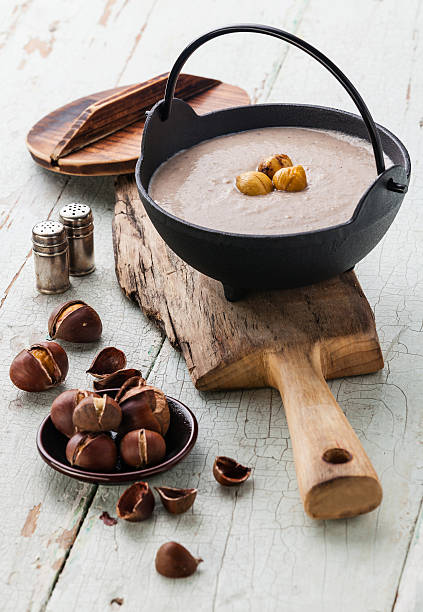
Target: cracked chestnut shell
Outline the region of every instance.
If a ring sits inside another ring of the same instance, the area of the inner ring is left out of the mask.
[[[138,468],[143,468],[150,465],[157,464],[165,455],[166,451],[166,447],[164,439],[159,433],[145,429],[139,429],[128,432],[122,439],[120,443],[120,452],[123,459],[128,465]]]
[[[122,411],[122,420],[119,432],[124,433],[136,429],[146,429],[157,432],[164,436],[167,433],[170,421],[170,413],[166,397],[162,391],[152,386],[143,384],[144,382],[142,378],[139,385],[130,388],[120,397],[119,401]]]
[[[145,520],[150,517],[153,512],[155,505],[155,501],[154,496],[147,482],[136,482],[125,490],[118,500],[116,508],[118,516],[123,519],[132,522],[137,522]]]
[[[105,472],[112,471],[115,467],[117,459],[117,448],[115,443],[110,436],[104,433],[83,433],[77,432],[68,442],[66,448],[66,457],[69,463],[73,466],[77,466],[88,470]]]
[[[91,397],[95,397],[100,398],[100,396],[94,392],[86,390],[76,389],[72,389],[62,392],[53,402],[50,414],[53,423],[57,430],[59,431],[69,438],[73,436],[76,432],[72,419],[75,408],[84,398]]]
[[[174,514],[180,514],[186,512],[194,503],[197,493],[197,489],[193,488],[188,489],[169,487],[162,486],[155,488],[159,495],[163,505],[168,512]]]
[[[100,338],[102,331],[102,323],[100,318],[96,311],[90,306],[81,300],[73,300],[60,305],[51,313],[48,323],[48,330],[51,338],[57,338],[71,342],[80,343],[92,342],[96,341]]]
[[[213,474],[218,483],[224,486],[232,486],[239,485],[246,481],[251,474],[251,468],[244,466],[231,458],[223,456],[217,456],[213,466]]]
[[[118,392],[115,397],[116,401],[120,402],[121,398],[131,389],[136,388],[141,388],[146,385],[146,380],[142,376],[141,372],[137,370],[138,374],[126,379],[121,385]],[[128,372],[131,370],[127,370]]]
[[[107,376],[125,368],[127,362],[125,354],[123,351],[111,346],[102,349],[94,358],[89,368],[86,372],[96,378],[101,379]]]
[[[105,394],[101,397],[89,396],[81,400],[76,407],[73,413],[73,424],[77,431],[95,432],[100,431],[117,431],[121,422],[122,414],[119,404],[112,398]]]
[[[30,392],[37,392],[46,390],[59,384],[65,380],[69,367],[67,355],[64,349],[58,344],[54,342],[39,342],[41,343],[31,345],[28,349],[23,349],[13,360],[10,366],[9,375],[12,382],[15,386],[22,390]]]
[[[93,388],[99,391],[104,389],[119,388],[123,386],[125,382],[134,378],[138,380],[141,376],[140,370],[130,368],[126,369],[122,369],[95,380],[93,383]]]
[[[155,560],[155,565],[157,572],[166,577],[173,578],[181,578],[190,576],[196,571],[198,566],[203,560],[200,558],[193,557],[189,551],[183,546],[176,542],[167,542],[158,549]]]

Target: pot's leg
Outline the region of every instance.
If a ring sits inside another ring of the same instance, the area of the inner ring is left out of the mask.
[[[233,287],[223,284],[224,293],[225,297],[228,301],[233,302],[237,301],[243,298],[246,294],[246,290],[242,288],[237,288]]]

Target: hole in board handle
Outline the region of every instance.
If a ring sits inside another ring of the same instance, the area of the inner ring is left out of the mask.
[[[352,460],[352,455],[346,450],[342,448],[332,448],[325,451],[322,456],[322,459],[328,463],[337,464],[346,463]]]

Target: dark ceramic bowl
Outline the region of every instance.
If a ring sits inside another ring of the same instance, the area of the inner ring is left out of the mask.
[[[165,437],[166,443],[166,456],[160,463],[141,470],[130,469],[125,465],[117,467],[115,471],[106,473],[94,472],[71,466],[66,459],[65,452],[68,439],[55,428],[49,414],[41,424],[37,436],[37,448],[42,458],[50,467],[63,474],[81,481],[98,484],[114,485],[146,479],[151,476],[168,470],[190,453],[196,441],[198,432],[198,423],[192,411],[179,401],[167,396],[170,412],[170,427]],[[118,390],[107,390],[108,394],[112,395]]]

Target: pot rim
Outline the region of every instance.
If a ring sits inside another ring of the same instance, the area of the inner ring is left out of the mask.
[[[345,222],[335,225],[302,232],[277,234],[250,234],[230,232],[210,228],[192,223],[174,215],[163,208],[150,197],[148,190],[143,187],[141,179],[141,171],[144,158],[145,141],[143,136],[140,156],[137,161],[135,172],[136,183],[140,194],[155,209],[166,217],[190,230],[200,231],[210,235],[225,236],[237,239],[277,239],[303,237],[314,235],[321,235],[327,232],[348,227],[356,221],[368,193],[380,176],[394,168],[403,168],[409,181],[411,170],[411,161],[407,149],[395,134],[380,124],[376,123],[377,129],[392,140],[398,147],[403,155],[406,165],[405,167],[400,164],[394,164],[385,169],[383,173],[375,176],[374,181],[366,189],[359,200],[350,219]],[[199,115],[185,102],[175,97],[174,101],[181,102],[190,108],[195,118],[200,120],[208,116],[231,112],[236,112],[242,109],[273,108],[286,108],[315,109],[351,117],[363,121],[360,115],[336,108],[317,105],[305,104],[280,103],[258,104],[254,105],[233,107]],[[164,100],[159,100],[148,113],[144,128],[144,134],[148,131],[150,121]],[[196,144],[219,137],[239,132],[229,132],[205,139]],[[290,127],[296,127],[306,129],[322,129],[299,125]],[[267,127],[289,127],[281,125],[279,126],[262,126],[263,130]],[[175,155],[184,149],[180,149]],[[238,130],[240,132],[249,130]]]

